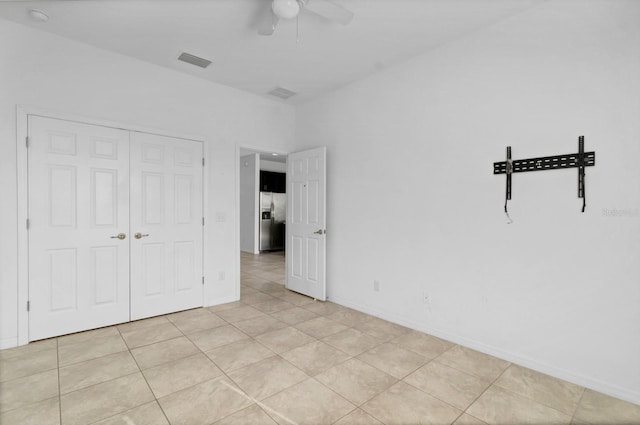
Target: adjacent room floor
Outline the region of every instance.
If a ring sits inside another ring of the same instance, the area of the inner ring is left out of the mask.
[[[640,406],[624,402],[463,347],[328,302],[322,303],[284,289],[284,256],[279,253],[258,256],[242,254],[242,296],[240,302],[188,311],[51,339],[0,352],[0,423],[4,425],[93,424],[113,425],[306,424],[579,424],[640,424]]]

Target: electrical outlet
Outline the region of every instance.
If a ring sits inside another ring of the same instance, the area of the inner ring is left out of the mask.
[[[425,291],[424,293],[423,291],[423,303],[426,304],[430,304],[431,300],[431,298],[429,293]]]
[[[224,212],[218,211],[215,216],[217,222],[225,222],[226,220],[226,215]]]
[[[373,289],[375,292],[379,292],[380,290],[380,282],[378,280],[374,280],[373,283]]]

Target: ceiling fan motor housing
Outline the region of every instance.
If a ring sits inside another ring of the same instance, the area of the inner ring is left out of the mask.
[[[300,5],[297,0],[273,0],[272,7],[273,13],[277,16],[282,19],[291,19],[295,18],[298,14],[300,10]]]

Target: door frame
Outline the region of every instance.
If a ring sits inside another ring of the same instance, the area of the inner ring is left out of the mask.
[[[17,104],[16,109],[16,166],[17,188],[17,303],[17,346],[24,345],[29,342],[29,314],[27,310],[27,303],[29,299],[29,281],[28,232],[26,226],[26,221],[28,217],[28,151],[26,143],[28,132],[28,115],[35,115],[49,118],[107,127],[128,131],[145,133],[195,141],[203,143],[203,153],[206,163],[210,163],[210,148],[206,136],[180,133],[150,127],[95,118],[69,113],[49,110],[35,106]],[[209,167],[204,167],[203,174],[203,217],[208,217],[208,195]],[[203,259],[206,258],[207,240],[207,233],[203,225]],[[203,276],[208,275],[203,262]],[[203,290],[203,305],[206,298]]]

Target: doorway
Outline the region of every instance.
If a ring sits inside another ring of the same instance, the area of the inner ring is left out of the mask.
[[[286,155],[250,149],[239,148],[239,205],[241,300],[253,292],[247,284],[257,285],[259,289],[284,290],[286,265],[285,252],[286,216]]]

